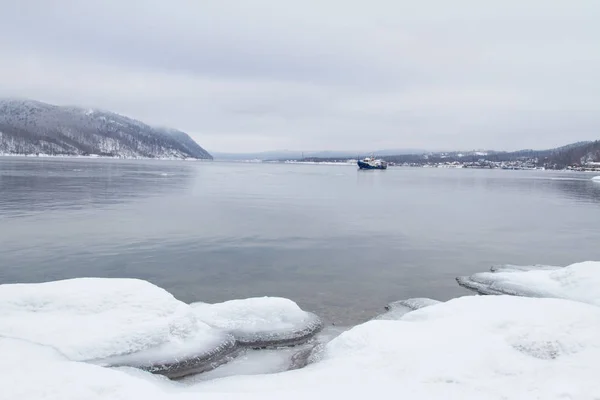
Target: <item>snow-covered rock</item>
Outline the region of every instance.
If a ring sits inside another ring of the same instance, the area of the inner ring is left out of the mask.
[[[591,305],[559,299],[539,299],[505,296],[468,296],[426,307],[407,314],[400,320],[373,320],[344,332],[326,346],[321,360],[302,369],[269,376],[237,376],[204,383],[189,389],[204,392],[221,392],[234,390],[239,394],[250,392],[266,395],[270,393],[328,393],[330,397],[343,398],[365,395],[378,396],[393,393],[395,397],[418,399],[492,399],[515,398],[530,399],[591,398],[600,391],[600,382],[597,378],[597,359],[600,355],[600,309]]]
[[[230,335],[212,328],[198,320],[188,305],[175,299],[170,293],[143,280],[126,279],[79,278],[38,284],[14,284],[0,285],[0,336],[14,338],[53,348],[69,360],[90,362],[105,366],[132,366],[173,377],[201,371],[212,368],[236,349],[235,339]]]
[[[374,319],[379,320],[397,320],[401,318],[406,314],[410,312],[422,308],[441,303],[438,301],[433,299],[427,298],[411,298],[390,303],[385,306],[386,312],[375,317]]]
[[[215,328],[219,328],[233,335],[239,344],[252,347],[267,347],[297,345],[307,341],[320,331],[323,325],[319,317],[312,313],[304,311],[294,302],[288,299],[273,297],[262,297],[239,300],[233,300],[217,304],[197,303],[190,304],[198,319]]]
[[[29,100],[0,99],[0,154],[88,155],[92,154],[125,158],[198,159],[212,159],[212,156],[185,133],[178,130],[152,127],[141,122],[121,115],[105,111],[84,109],[73,107],[62,107]]]
[[[512,266],[492,272],[477,273],[467,277],[458,277],[457,282],[462,286],[482,294],[498,295],[503,294],[519,296],[540,297],[551,297],[575,300],[600,306],[600,262],[589,261],[575,264],[562,268],[546,266],[516,267]]]

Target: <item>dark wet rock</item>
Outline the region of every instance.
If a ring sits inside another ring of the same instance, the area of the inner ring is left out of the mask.
[[[253,348],[265,348],[289,346],[296,346],[307,342],[323,329],[323,324],[320,318],[314,314],[308,312],[308,318],[303,322],[303,326],[299,329],[287,331],[269,331],[249,332],[242,330],[230,332],[236,339],[240,346],[245,346]]]
[[[138,368],[155,374],[163,375],[171,379],[179,379],[188,376],[206,372],[214,369],[235,359],[241,350],[240,348],[234,347],[225,352],[220,353],[209,356],[200,356],[181,361],[173,362],[175,363],[156,364],[149,366],[138,366]]]
[[[301,349],[292,355],[288,369],[289,370],[301,369],[308,365],[311,361],[311,357],[316,348],[321,344],[317,342],[307,347]]]
[[[437,304],[441,302],[436,300],[427,298],[411,298],[390,303],[387,305],[385,307],[386,312],[375,317],[374,319],[379,320],[397,320],[409,312],[422,308]]]
[[[428,298],[412,298],[398,301],[390,303],[384,308],[389,311],[402,307],[406,307],[412,310],[415,310],[440,303],[440,301]]]
[[[492,272],[510,272],[521,271],[544,270],[557,270],[563,267],[544,265],[520,266],[516,265],[497,265],[491,267],[490,270]]]
[[[222,334],[219,342],[210,347],[200,341],[199,345],[195,346],[193,342],[178,346],[170,344],[138,352],[90,361],[92,363],[106,367],[133,367],[156,374],[163,375],[171,379],[175,379],[212,370],[234,359],[241,350],[232,335]]]
[[[473,291],[479,294],[486,295],[500,295],[506,293],[492,289],[488,284],[478,282],[467,276],[463,276],[461,277],[457,277],[456,280],[459,286],[460,286]]]

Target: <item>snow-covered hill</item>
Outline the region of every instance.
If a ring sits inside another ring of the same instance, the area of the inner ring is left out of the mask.
[[[98,155],[128,158],[179,158],[212,159],[212,156],[185,133],[178,130],[152,127],[139,121],[110,112],[72,107],[63,107],[30,100],[0,99],[0,154],[34,154],[65,155]]]

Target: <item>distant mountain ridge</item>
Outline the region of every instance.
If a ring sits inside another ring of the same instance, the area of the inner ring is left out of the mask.
[[[140,121],[111,112],[92,109],[58,106],[31,100],[0,99],[0,154],[38,154],[61,155],[94,155],[128,158],[141,158],[212,159],[211,155],[184,132],[175,129],[152,127]]]
[[[549,156],[545,157],[545,162],[557,168],[563,168],[569,166],[583,166],[592,163],[600,163],[600,139],[599,141],[589,142],[581,142],[555,149]]]
[[[387,150],[371,151],[290,151],[286,150],[257,152],[249,153],[234,153],[212,152],[215,159],[220,160],[240,161],[245,160],[276,160],[308,158],[350,158],[363,157],[373,153],[378,156],[382,156],[400,154],[421,154],[427,151],[420,149],[407,149],[397,150],[385,149]]]

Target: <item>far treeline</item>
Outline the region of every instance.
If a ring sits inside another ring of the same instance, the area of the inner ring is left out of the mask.
[[[540,150],[521,150],[513,152],[501,152],[489,151],[484,154],[480,152],[446,152],[422,154],[411,154],[384,156],[379,158],[392,163],[418,165],[456,162],[465,163],[482,161],[497,162],[529,161],[538,166],[550,169],[560,169],[583,166],[589,163],[600,162],[600,140],[591,142],[580,142],[554,149]],[[323,161],[338,162],[347,161],[337,158],[306,158],[302,161],[312,161],[316,162]]]

